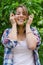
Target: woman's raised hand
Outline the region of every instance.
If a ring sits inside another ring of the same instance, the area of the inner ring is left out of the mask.
[[[28,18],[27,24],[31,25],[34,17],[33,13],[32,16],[31,14]]]
[[[12,25],[16,23],[17,21],[18,16],[17,16],[12,13],[10,15],[10,20]]]
[[[12,26],[11,31],[8,36],[10,36],[8,37],[12,40],[17,40],[17,30],[16,21],[16,17],[12,12],[10,15],[10,19]]]

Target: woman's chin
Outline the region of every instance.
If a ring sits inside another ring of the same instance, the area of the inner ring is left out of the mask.
[[[24,23],[23,22],[19,22],[16,24],[20,25],[24,25]]]
[[[24,24],[18,24],[19,26]]]

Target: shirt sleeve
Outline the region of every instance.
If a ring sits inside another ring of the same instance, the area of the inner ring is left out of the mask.
[[[37,44],[36,48],[39,48],[41,43],[41,38],[39,33],[37,29],[35,28],[37,27],[32,27],[33,34],[36,36],[37,40]]]
[[[11,48],[16,47],[17,43],[17,40],[11,40],[8,38],[9,30],[10,29],[6,29],[3,34],[1,40],[1,41],[5,48],[6,47]]]

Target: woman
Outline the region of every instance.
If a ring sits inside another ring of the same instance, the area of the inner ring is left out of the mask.
[[[31,25],[33,20],[33,16],[32,15],[28,15],[28,12],[25,6],[20,5],[16,10],[16,14],[14,15],[12,12],[10,15],[10,19],[12,27],[13,28],[7,28],[4,32],[2,36],[2,39],[1,40],[5,48],[4,51],[5,51],[4,54],[4,58],[3,65],[40,65],[38,54],[37,50],[38,50],[39,45],[40,47],[40,37],[38,32],[36,28],[32,27],[29,26]],[[25,27],[24,24],[24,23],[26,23]]]

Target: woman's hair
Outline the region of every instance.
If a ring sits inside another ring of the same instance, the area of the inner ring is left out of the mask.
[[[23,10],[23,12],[28,18],[28,11],[25,5],[20,4],[16,9],[17,10],[20,6]]]
[[[20,6],[23,10],[23,12],[27,17],[28,19],[28,14],[29,16],[28,11],[25,5],[20,4],[16,9],[17,12],[17,10]],[[25,25],[26,25],[25,23],[24,28],[24,33],[26,33]],[[17,24],[18,28],[20,27],[18,26]]]

